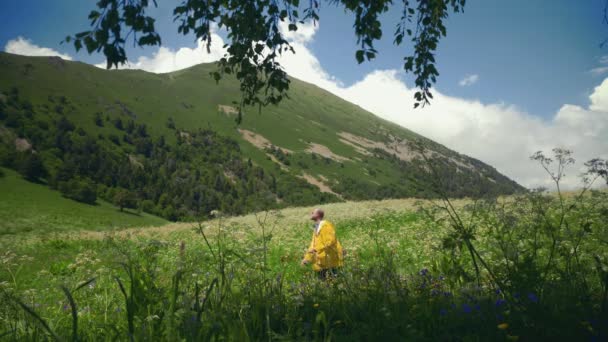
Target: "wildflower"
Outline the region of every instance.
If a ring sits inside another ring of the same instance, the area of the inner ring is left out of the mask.
[[[428,269],[426,268],[424,268],[420,270],[419,274],[422,276],[426,276],[428,273]]]
[[[502,324],[498,324],[497,327],[498,329],[503,330],[507,329],[509,327],[508,323],[500,323]]]
[[[538,303],[538,297],[533,293],[529,293],[528,295],[528,299],[532,302],[534,303]]]
[[[439,312],[440,316],[443,316],[447,315],[447,310],[443,308],[439,310],[441,311]]]
[[[495,292],[495,294],[499,295],[501,292],[501,290],[500,289],[496,289]]]
[[[466,304],[464,304],[463,307],[463,312],[469,314],[467,313],[471,313],[472,309],[470,305]]]
[[[318,302],[317,304],[316,302],[314,305],[313,303],[313,308],[318,308],[319,306]]]
[[[506,304],[507,301],[503,299],[500,298],[496,300],[495,305],[497,308],[502,306],[502,305]]]

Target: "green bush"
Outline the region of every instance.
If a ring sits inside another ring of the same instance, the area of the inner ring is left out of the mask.
[[[76,178],[63,182],[59,182],[58,187],[63,196],[83,203],[90,204],[95,204],[97,197],[97,190],[95,185],[91,181],[87,179],[82,179]]]
[[[47,171],[43,164],[42,160],[38,154],[27,151],[19,154],[18,159],[18,167],[17,171],[26,179],[32,181],[38,181],[42,178],[47,177]]]
[[[128,190],[124,189],[120,189],[115,192],[113,200],[114,205],[118,206],[122,212],[126,208],[133,209],[137,209],[137,199],[134,193]]]
[[[142,200],[140,204],[140,209],[143,211],[147,213],[154,214],[156,213],[156,206],[153,201],[149,200]]]

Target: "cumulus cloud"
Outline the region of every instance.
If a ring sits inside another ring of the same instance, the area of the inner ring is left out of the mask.
[[[463,79],[459,81],[459,85],[462,86],[469,86],[475,84],[479,80],[479,76],[476,74],[472,74],[470,75],[466,75]]]
[[[72,60],[72,57],[66,54],[62,54],[57,51],[50,48],[41,47],[33,43],[29,40],[20,36],[15,39],[9,40],[5,46],[4,50],[9,53],[28,56],[57,56],[63,59],[68,60]]]
[[[195,48],[183,47],[175,50],[165,47],[159,47],[157,51],[150,57],[144,56],[139,57],[135,62],[130,62],[119,67],[121,69],[138,69],[155,73],[166,73],[187,68],[202,63],[214,62],[223,57],[226,52],[224,40],[213,30],[212,30],[210,51],[207,51],[207,46],[205,42],[199,40]],[[95,65],[101,68],[106,68],[106,62]]]
[[[538,150],[548,152],[556,146],[574,150],[576,159],[580,161],[565,180],[566,187],[574,187],[578,185],[577,175],[582,162],[595,157],[608,158],[608,141],[606,133],[608,128],[608,79],[598,86],[590,97],[591,105],[587,108],[566,104],[549,120],[544,120],[520,110],[515,106],[502,103],[490,104],[447,96],[435,91],[434,100],[431,105],[419,110],[410,110],[402,108],[411,108],[414,89],[409,88],[399,79],[397,71],[376,71],[367,76],[361,81],[344,90],[348,99],[386,119],[390,120],[443,144],[452,149],[479,159],[494,166],[499,170],[524,185],[530,187],[551,185],[545,173],[533,162],[527,158]]]
[[[307,31],[308,36],[293,43],[296,53],[283,55],[281,61],[289,74],[300,79],[317,85],[385,119],[392,121],[457,151],[481,160],[495,167],[500,171],[525,186],[531,187],[552,185],[544,171],[528,158],[535,152],[541,150],[550,154],[552,148],[561,147],[573,150],[578,161],[564,181],[566,187],[574,187],[580,184],[578,178],[583,162],[595,157],[608,157],[608,78],[595,88],[589,99],[591,104],[587,107],[565,104],[549,119],[545,120],[525,112],[513,105],[504,103],[483,103],[479,101],[447,96],[435,90],[432,104],[421,109],[412,110],[414,89],[403,82],[401,72],[396,70],[377,70],[367,75],[360,81],[350,86],[345,86],[323,69],[318,60],[305,45],[314,39],[316,29]]]

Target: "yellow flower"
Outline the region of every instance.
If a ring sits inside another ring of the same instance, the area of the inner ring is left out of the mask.
[[[519,337],[517,336],[507,335],[507,340],[512,341],[518,341]]]
[[[507,324],[509,323],[500,323],[502,324],[498,324],[497,328],[503,330],[507,329],[509,325]]]
[[[313,303],[313,308],[318,308],[319,306],[318,302],[317,304],[316,302],[314,305]]]

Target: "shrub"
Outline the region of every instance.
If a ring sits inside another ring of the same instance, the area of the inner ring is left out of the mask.
[[[108,134],[108,139],[113,143],[118,146],[120,146],[121,145],[120,138],[114,134],[110,134],[109,136]]]
[[[96,112],[94,118],[94,122],[97,126],[102,127],[104,126],[104,124],[102,116],[100,112]]]
[[[156,207],[153,201],[149,200],[142,200],[140,204],[140,209],[145,212],[148,213],[154,214],[156,211]]]
[[[135,195],[131,191],[124,189],[118,189],[114,195],[114,201],[113,199],[114,204],[120,208],[120,212],[124,210],[124,208],[135,209],[137,208],[137,199]]]
[[[88,204],[95,204],[97,197],[97,193],[96,186],[90,180],[86,179],[80,179],[76,178],[63,182],[59,182],[59,189],[63,196],[77,201]]]
[[[22,176],[28,180],[33,181],[37,181],[42,178],[46,177],[47,172],[40,157],[35,153],[26,152],[21,154],[19,163],[18,164],[18,171]]]

